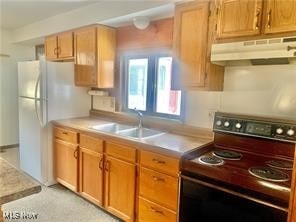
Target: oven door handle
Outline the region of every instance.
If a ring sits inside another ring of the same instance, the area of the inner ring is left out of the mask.
[[[218,190],[222,191],[229,194],[253,201],[260,204],[273,208],[286,212],[288,212],[288,208],[283,207],[275,204],[270,203],[266,201],[240,193],[223,187],[208,183],[209,182],[202,181],[198,179],[189,177],[184,175],[181,175],[181,179],[182,178],[188,181],[202,185],[208,187]]]

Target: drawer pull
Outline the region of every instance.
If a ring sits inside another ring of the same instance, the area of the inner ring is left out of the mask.
[[[155,176],[153,176],[153,180],[156,181],[160,181],[164,182],[165,180],[165,179]]]
[[[162,214],[164,214],[163,211],[155,209],[155,208],[151,206],[150,208],[151,210],[152,211],[156,213],[164,215]]]
[[[62,132],[62,134],[67,135],[68,135],[68,132]]]
[[[294,50],[295,49],[296,51],[296,46],[287,46],[287,51]]]
[[[109,172],[110,168],[110,164],[108,160],[106,161],[105,162],[104,168],[106,172]]]
[[[154,159],[151,160],[154,162],[160,164],[165,164],[166,162],[162,160]]]

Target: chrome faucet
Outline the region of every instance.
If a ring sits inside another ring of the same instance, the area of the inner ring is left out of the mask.
[[[134,110],[137,114],[138,119],[139,123],[138,122],[138,127],[140,130],[143,126],[143,116],[144,118],[143,113],[136,109],[136,108],[135,106]]]

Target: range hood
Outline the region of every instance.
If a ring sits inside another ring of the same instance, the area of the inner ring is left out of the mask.
[[[256,65],[262,65],[283,64],[296,63],[296,35],[295,37],[277,38],[254,40],[241,42],[225,43],[213,44],[211,52],[211,62],[215,64],[226,66],[227,65],[245,65],[249,64]]]

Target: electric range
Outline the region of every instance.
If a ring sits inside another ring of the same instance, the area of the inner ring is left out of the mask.
[[[213,221],[223,218],[228,221],[238,221],[237,217],[243,214],[247,221],[273,221],[277,222],[285,221],[287,216],[296,139],[296,121],[254,116],[248,116],[225,113],[216,113],[214,123],[214,143],[195,150],[184,157],[181,166],[182,172],[180,212],[180,221],[187,221],[183,218],[193,218],[198,214],[199,220],[204,214],[207,221]],[[213,209],[221,213],[210,214]],[[258,211],[255,215],[251,212]],[[225,196],[226,200],[222,200]],[[227,206],[231,207],[231,211]]]

